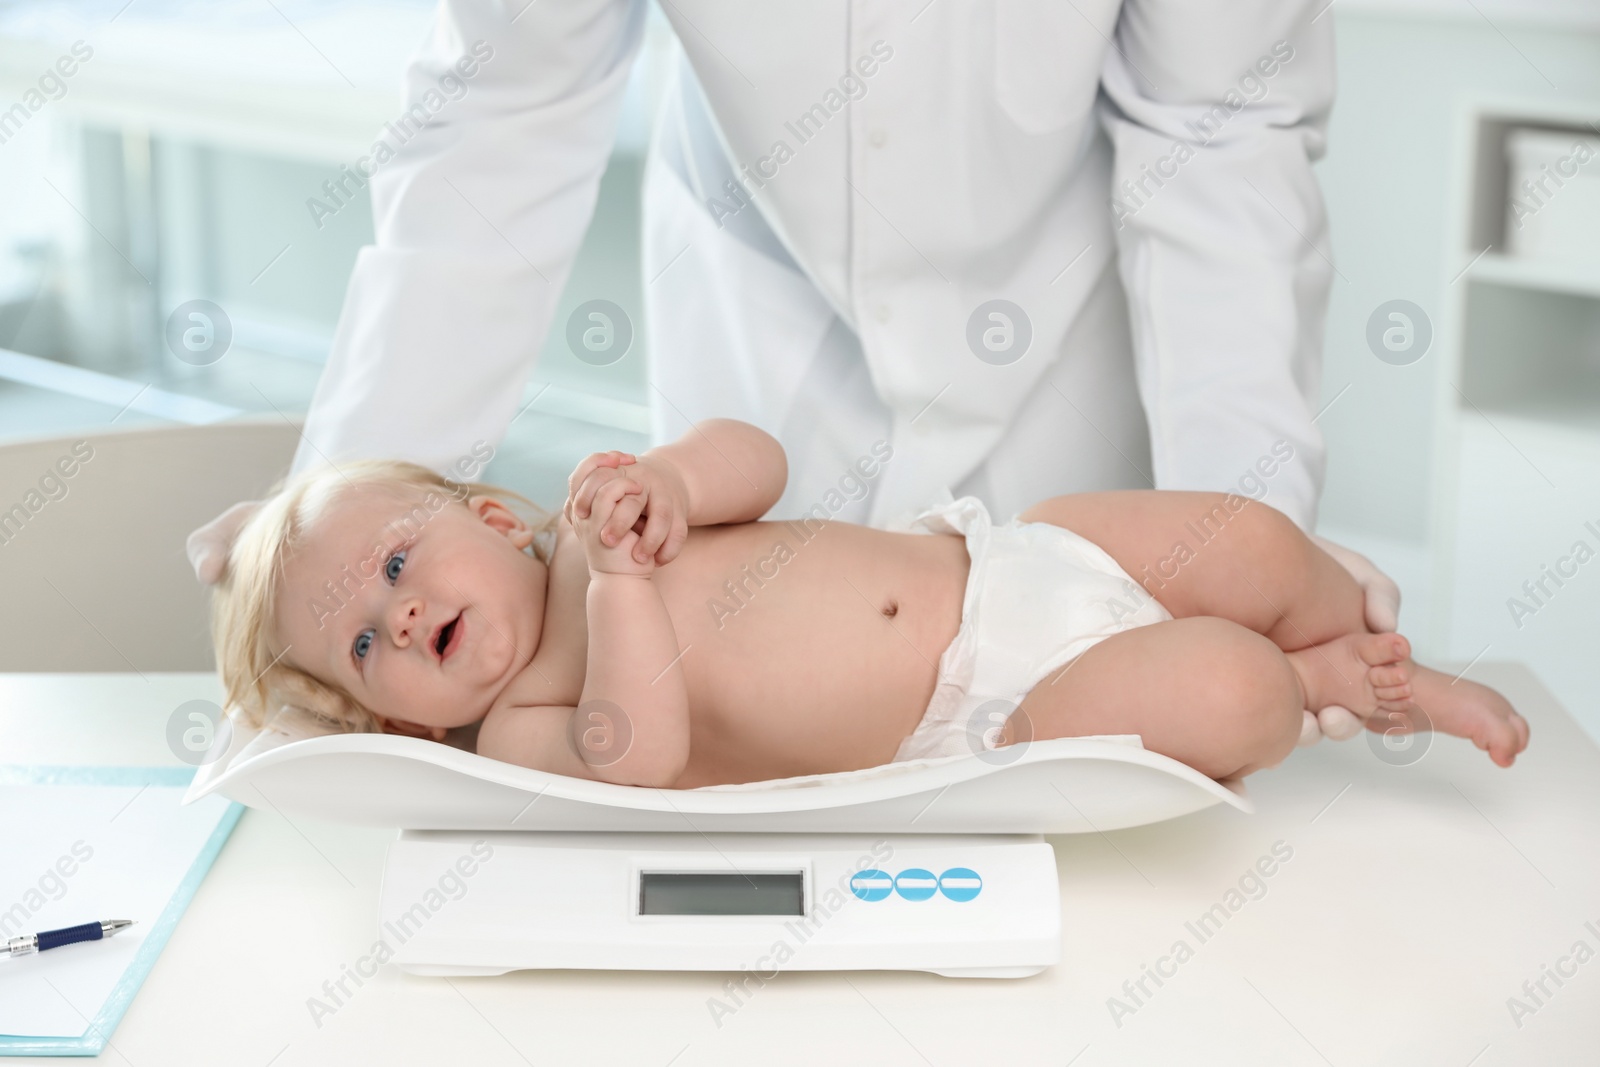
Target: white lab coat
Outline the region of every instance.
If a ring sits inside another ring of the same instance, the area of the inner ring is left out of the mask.
[[[791,455],[791,484],[772,517],[792,516],[822,502],[838,517],[886,524],[950,488],[1007,515],[1053,493],[1127,486],[1253,490],[1310,529],[1323,474],[1323,446],[1313,418],[1331,263],[1324,207],[1310,164],[1321,155],[1333,88],[1332,24],[1317,4],[1272,0],[911,0],[907,4],[867,0],[661,0],[686,55],[671,85],[645,176],[644,272],[654,436],[668,440],[704,416],[741,417],[777,435]],[[387,453],[444,468],[502,434],[516,407],[590,217],[646,13],[642,0],[443,0],[434,34],[408,71],[409,102],[417,102],[477,40],[494,56],[372,182],[378,242],[361,253],[296,463]],[[979,359],[967,341],[974,309],[997,298],[1022,308],[1033,337],[1024,356],[1006,364]],[[828,494],[880,438],[894,449],[859,501]],[[743,191],[726,183],[747,166]]]

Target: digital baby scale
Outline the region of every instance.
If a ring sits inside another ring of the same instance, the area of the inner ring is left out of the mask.
[[[378,734],[311,734],[235,729],[223,754],[199,766],[187,799],[214,793],[281,813],[401,829],[386,858],[377,932],[397,965],[421,975],[491,975],[519,969],[580,968],[730,971],[770,977],[783,970],[915,969],[956,977],[1025,977],[1059,962],[1062,914],[1055,856],[1045,834],[1103,832],[1170,819],[1220,803],[1251,811],[1241,786],[1223,785],[1124,736],[1043,740],[976,754],[915,760],[862,770],[685,790],[632,787],[548,774],[416,738]]]
[[[403,969],[421,975],[490,975],[527,968],[745,971],[770,976],[781,970],[920,969],[952,977],[1025,977],[1059,962],[1060,902],[1054,851],[1039,835],[957,835],[612,833],[405,831],[390,848],[381,894],[380,933]]]

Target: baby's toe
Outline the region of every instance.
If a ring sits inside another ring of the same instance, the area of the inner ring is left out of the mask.
[[[1357,643],[1357,652],[1360,657],[1369,667],[1388,666],[1400,667],[1409,657],[1410,649],[1408,640],[1398,633],[1369,634]]]
[[[1505,725],[1509,731],[1509,737],[1505,749],[1508,757],[1507,766],[1511,759],[1528,747],[1529,733],[1527,722],[1520,715],[1513,711],[1508,714]]]
[[[1366,670],[1366,682],[1377,689],[1392,689],[1396,686],[1409,685],[1414,676],[1410,658],[1396,664],[1379,664]]]
[[[1503,767],[1510,767],[1517,754],[1525,749],[1529,735],[1527,722],[1501,694],[1485,687],[1476,695],[1480,698],[1483,720],[1486,725],[1489,744],[1488,750],[1494,762]]]
[[[1366,680],[1371,681],[1375,687],[1405,685],[1411,680],[1411,672],[1402,664],[1380,664],[1366,669]]]
[[[1504,718],[1490,716],[1485,719],[1482,728],[1474,733],[1474,742],[1489,754],[1493,762],[1502,767],[1510,767],[1523,747],[1520,734],[1510,717]]]

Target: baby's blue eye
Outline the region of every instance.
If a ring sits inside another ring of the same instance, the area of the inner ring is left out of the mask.
[[[356,638],[353,645],[353,652],[358,661],[364,660],[375,638],[375,630],[369,629],[361,632]]]
[[[391,584],[396,581],[403,567],[405,558],[405,551],[394,553],[387,561],[384,568],[385,575]]]

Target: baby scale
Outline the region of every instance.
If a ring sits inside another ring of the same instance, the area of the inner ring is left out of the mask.
[[[227,738],[228,752],[197,771],[189,798],[218,792],[241,803],[359,824],[403,828],[387,854],[379,911],[379,935],[403,970],[422,975],[491,975],[519,969],[567,968],[738,971],[768,978],[782,970],[921,970],[954,977],[1026,977],[1060,961],[1061,906],[1056,858],[1045,834],[1100,832],[1163,821],[1221,803],[1252,811],[1240,787],[1229,788],[1172,759],[1144,750],[1136,737],[1051,739],[970,756],[939,757],[847,772],[681,791],[619,786],[516,767],[429,741],[379,734],[240,735]]]

